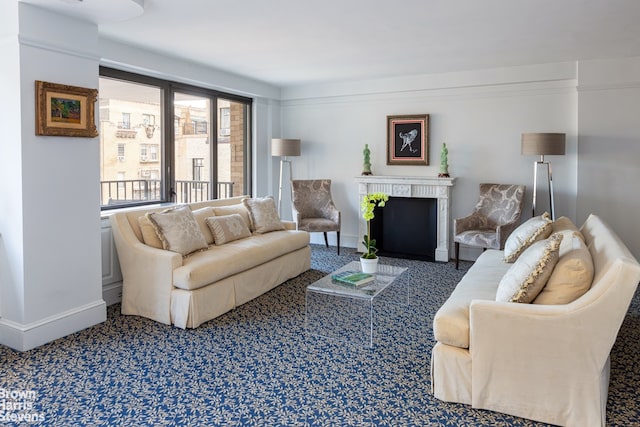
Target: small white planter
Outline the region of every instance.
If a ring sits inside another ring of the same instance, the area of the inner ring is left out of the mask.
[[[366,273],[373,274],[377,272],[378,258],[370,259],[360,258],[362,272]]]

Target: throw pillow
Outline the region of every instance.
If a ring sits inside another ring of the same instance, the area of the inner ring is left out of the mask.
[[[188,205],[160,212],[150,213],[146,214],[153,225],[163,245],[164,249],[179,253],[184,256],[201,249],[206,249],[208,246]]]
[[[249,215],[253,231],[257,233],[263,233],[286,229],[279,218],[274,199],[270,196],[262,198],[251,198],[243,199],[243,203],[249,212]]]
[[[534,243],[549,237],[552,231],[552,222],[549,214],[546,212],[542,215],[531,218],[519,226],[510,234],[505,243],[504,252],[504,258],[505,262],[512,263],[530,246]]]
[[[143,215],[143,216],[138,217],[138,221],[142,235],[144,243],[149,246],[159,249],[163,249],[162,242],[158,236],[153,225],[147,216]]]
[[[241,239],[251,236],[251,232],[242,218],[239,214],[233,214],[231,215],[207,217],[206,222],[214,237],[215,245],[222,245],[229,242]]]
[[[215,216],[215,211],[214,213],[213,207],[208,206],[198,209],[192,211],[194,217],[208,245],[213,244],[214,242],[214,238],[207,224],[206,219],[210,217]]]
[[[509,269],[500,282],[497,290],[496,301],[511,302],[529,303],[533,301],[545,285],[551,274],[558,260],[559,247],[563,237],[561,234],[554,234],[548,239],[536,242],[526,249],[513,265]]]
[[[250,228],[251,222],[250,223],[249,213],[246,207],[241,203],[237,204],[224,206],[216,206],[212,208],[214,208],[214,212],[216,216],[221,216],[230,215],[236,213],[240,215],[248,228]]]
[[[546,285],[532,303],[539,304],[567,304],[577,299],[589,290],[593,281],[594,269],[592,258],[588,248],[582,239],[581,234],[575,232],[575,234],[568,237],[565,235],[559,249],[559,259]]]
[[[584,242],[584,237],[575,224],[571,219],[565,216],[562,216],[554,221],[552,224],[552,233],[560,232],[565,233],[565,238],[574,234],[578,235]]]

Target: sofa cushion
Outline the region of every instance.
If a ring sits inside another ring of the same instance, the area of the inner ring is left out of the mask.
[[[586,245],[583,240],[581,233],[575,232],[573,235],[565,236],[560,246],[559,255],[559,259],[547,283],[540,293],[532,303],[539,304],[566,304],[571,302],[578,298],[588,291],[591,286],[594,274],[594,269],[591,255]]]
[[[271,196],[268,196],[263,198],[248,198],[243,200],[243,203],[249,212],[249,216],[251,221],[251,229],[256,233],[260,234],[285,229],[279,217],[277,209],[274,200]]]
[[[547,282],[558,260],[559,246],[563,238],[562,234],[557,233],[546,239],[535,243],[528,247],[510,268],[505,275],[500,281],[496,295],[496,301],[522,303],[531,303],[541,291]]]
[[[214,213],[213,207],[203,207],[192,211],[194,218],[195,218],[201,232],[205,238],[208,245],[213,244],[214,242],[214,238],[210,229],[206,221],[207,218],[215,216],[215,211]]]
[[[146,215],[141,215],[143,216],[138,217],[138,222],[143,239],[144,243],[149,246],[160,249],[163,249],[163,245],[153,225],[149,219]]]
[[[497,285],[511,265],[503,261],[503,252],[498,250],[487,250],[481,254],[457,285],[446,301],[438,310],[434,318],[433,326],[435,339],[441,343],[461,348],[469,348],[469,326],[470,322],[469,311],[471,300],[495,300]]]
[[[179,253],[184,256],[199,250],[207,248],[207,243],[189,207],[185,205],[160,212],[146,213],[147,216],[153,225],[157,234],[162,242],[164,249]]]
[[[239,214],[243,220],[246,224],[247,228],[251,228],[251,221],[250,223],[249,213],[246,207],[242,203],[238,203],[238,204],[222,206],[214,206],[213,208],[216,216],[221,216],[235,214]]]
[[[251,236],[251,233],[245,222],[239,214],[231,214],[233,215],[216,216],[210,217],[205,220],[214,237],[215,244],[220,245]]]
[[[173,278],[175,287],[188,290],[196,289],[249,269],[291,252],[301,249],[309,244],[309,233],[295,230],[283,230],[264,234],[255,234],[249,238],[237,240],[220,246],[210,246],[207,251],[198,252],[184,259],[182,266],[175,269]]]
[[[546,211],[543,215],[531,218],[519,226],[510,234],[505,243],[504,250],[504,260],[510,263],[514,262],[529,246],[536,242],[548,238],[552,231],[552,222],[549,215]]]

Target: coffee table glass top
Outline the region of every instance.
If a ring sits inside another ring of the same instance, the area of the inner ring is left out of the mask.
[[[407,268],[388,265],[378,263],[377,271],[374,275],[376,280],[358,287],[353,286],[333,281],[331,277],[333,274],[348,270],[361,271],[360,263],[357,261],[353,261],[319,280],[313,283],[307,287],[307,291],[341,295],[358,298],[369,299],[373,299],[386,288],[399,276],[408,269]]]

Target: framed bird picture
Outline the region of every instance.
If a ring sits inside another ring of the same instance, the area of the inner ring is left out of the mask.
[[[429,165],[428,153],[429,145],[429,114],[423,114],[421,115],[405,115],[387,116],[387,165]]]

